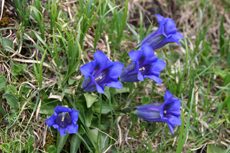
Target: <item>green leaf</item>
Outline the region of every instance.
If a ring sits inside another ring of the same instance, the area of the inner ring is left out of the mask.
[[[100,151],[98,152],[104,152],[107,147],[108,149],[108,141],[109,143],[108,139],[109,141],[108,135],[107,137],[104,133],[100,133],[99,141],[98,142],[100,142],[99,145],[100,143],[100,149],[99,147]],[[94,142],[97,142],[97,141],[99,131],[97,130],[99,129],[93,129],[88,131],[90,132],[90,133]]]
[[[118,93],[126,93],[130,92],[128,85],[127,88],[124,84],[122,89],[111,88],[110,90],[115,92]]]
[[[93,113],[91,109],[88,109],[86,113],[88,115],[85,115],[85,123],[87,127],[90,127],[92,121],[93,115]]]
[[[227,60],[226,65],[230,67],[230,51],[227,56]]]
[[[7,82],[6,78],[2,76],[0,76],[0,89],[4,87],[5,87],[5,86]]]
[[[228,85],[230,82],[230,74],[228,74],[224,77],[223,86],[224,86]]]
[[[222,19],[220,25],[220,41],[219,41],[221,56],[224,56],[225,52],[225,47],[224,49],[225,45],[225,36],[224,35],[225,31],[224,27],[223,23],[224,25],[225,14],[225,12],[222,17]]]
[[[228,72],[223,70],[219,67],[217,66],[213,66],[213,70],[214,72],[217,76],[221,76],[223,79],[227,74]]]
[[[106,114],[110,112],[110,108],[109,104],[102,104],[102,111],[101,112],[102,114]],[[98,102],[94,104],[93,111],[97,113],[100,113],[100,103]]]
[[[6,88],[5,92],[8,93],[12,93],[14,95],[18,94],[17,93],[17,88],[16,90],[15,86],[11,85],[7,85],[9,86],[6,86]]]
[[[28,140],[27,138],[27,143],[30,145],[34,143],[35,139],[35,137],[31,135],[32,136],[29,136]]]
[[[86,100],[87,108],[90,108],[97,98],[97,97],[88,93],[85,93],[84,96]]]
[[[141,102],[143,105],[151,103],[150,102],[150,97],[142,97],[141,100]]]
[[[27,64],[23,64],[13,63],[13,69],[11,73],[14,75],[20,75],[23,71],[23,70],[27,68]]]
[[[73,134],[71,138],[70,147],[70,153],[76,153],[79,147],[80,147],[81,141],[81,140],[77,134]]]
[[[2,45],[4,49],[10,51],[8,50],[12,50],[13,46],[13,44],[12,40],[11,40],[8,38],[2,37],[1,42]]]
[[[46,100],[42,100],[42,102],[39,113],[42,114],[50,115],[54,113],[53,109],[54,110],[56,108],[57,104],[60,105],[62,105],[60,101],[56,99],[44,99]]]
[[[47,152],[50,153],[57,153],[57,149],[55,145],[51,145],[47,148]]]
[[[69,78],[68,80],[68,84],[71,85],[76,81],[76,80]]]
[[[10,145],[8,143],[4,143],[1,145],[1,149],[6,152],[9,153],[10,151]]]
[[[208,144],[207,147],[207,153],[223,153],[225,151],[225,147],[223,146],[218,145]]]
[[[55,153],[60,153],[61,152],[63,147],[64,147],[65,144],[67,139],[68,139],[69,135],[70,134],[68,134],[61,136],[60,135],[59,131],[57,134],[57,152]]]
[[[2,97],[7,99],[7,103],[13,108],[18,108],[18,101],[15,96],[9,93],[5,93],[5,95],[4,93]]]
[[[28,153],[30,153],[34,152],[34,147],[35,146],[31,145],[29,146],[28,147]]]
[[[143,122],[140,122],[139,126],[142,127],[148,127],[148,123],[145,121],[141,121]]]

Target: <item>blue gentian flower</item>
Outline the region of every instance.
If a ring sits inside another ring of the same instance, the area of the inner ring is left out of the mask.
[[[155,56],[154,52],[150,45],[144,45],[137,51],[133,51],[129,52],[129,55],[132,61],[132,63],[127,66],[122,72],[120,76],[121,81],[126,82],[131,82],[144,81],[144,78],[148,78],[154,80],[157,84],[161,84],[161,80],[159,77],[160,72],[165,68],[166,64],[164,61]]]
[[[83,88],[85,92],[96,91],[100,93],[104,93],[104,87],[106,86],[115,88],[120,89],[122,89],[122,84],[119,80],[118,82],[118,78],[123,68],[123,66],[124,64],[120,62],[114,62],[110,61],[106,55],[102,52],[98,50],[94,55],[93,57],[95,60],[88,63],[84,65],[80,68],[80,70],[85,77],[85,78],[82,84],[82,88]]]
[[[75,123],[77,123],[79,111],[78,111],[73,108],[71,109],[67,107],[63,107],[58,105],[57,106],[54,110],[54,113],[49,119],[45,120],[45,121],[49,127],[53,126],[54,128],[59,130],[61,136],[66,135],[66,129],[69,134],[77,133],[78,131],[78,124]]]
[[[180,98],[174,98],[172,94],[168,91],[166,89],[164,100],[165,98],[165,102],[163,104],[157,103],[151,103],[146,105],[138,106],[136,111],[135,112],[138,116],[145,120],[153,122],[166,122],[169,126],[170,131],[174,134],[173,127],[177,125],[181,125],[181,120],[180,118],[181,114],[180,109],[181,103],[179,99]]]
[[[157,31],[154,31],[149,34],[139,45],[139,46],[143,46],[143,45],[147,44],[151,45],[152,49],[155,50],[160,48],[166,45],[166,44],[174,42],[180,45],[182,45],[179,43],[179,39],[183,39],[184,37],[180,34],[176,28],[175,22],[170,18],[165,18],[162,16],[158,14],[156,14],[157,19],[159,24],[159,27]]]

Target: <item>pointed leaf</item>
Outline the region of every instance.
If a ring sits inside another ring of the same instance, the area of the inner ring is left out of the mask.
[[[5,95],[4,93],[2,97],[7,99],[7,103],[13,108],[18,108],[18,101],[15,96],[9,93],[5,93]]]
[[[225,147],[223,146],[218,145],[208,144],[207,147],[207,153],[224,153],[225,149]]]
[[[90,108],[97,98],[97,97],[88,93],[85,93],[84,95],[86,100],[87,108]]]
[[[72,134],[70,145],[70,153],[77,153],[78,148],[80,147],[81,141],[81,140],[78,135],[74,134],[73,136]]]
[[[0,89],[4,87],[5,87],[5,86],[7,82],[6,78],[2,76],[0,76]]]
[[[60,153],[61,152],[63,147],[64,147],[65,144],[67,139],[68,139],[69,135],[70,134],[63,135],[65,136],[60,136],[60,134],[58,131],[57,136],[57,153]]]

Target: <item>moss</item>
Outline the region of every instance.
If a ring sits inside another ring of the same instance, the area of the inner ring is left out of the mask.
[[[3,16],[0,22],[0,28],[7,27],[9,24],[10,20],[11,19],[7,16],[4,17]]]
[[[50,145],[56,145],[56,139],[57,139],[56,135],[48,134],[47,138],[46,136],[46,142],[44,147],[46,151],[47,149]]]

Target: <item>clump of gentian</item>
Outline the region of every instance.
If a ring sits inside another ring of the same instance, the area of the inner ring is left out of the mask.
[[[162,16],[158,14],[156,14],[157,19],[159,24],[159,27],[157,31],[154,31],[149,34],[139,45],[140,46],[142,46],[146,44],[149,44],[152,48],[154,50],[158,49],[166,45],[166,44],[174,42],[180,45],[182,45],[179,43],[179,39],[183,39],[184,37],[180,34],[176,28],[175,22],[170,18],[165,18]]]
[[[77,109],[72,108],[72,111],[70,108],[66,107],[64,107],[57,105],[58,106],[54,109],[54,113],[49,119],[45,120],[45,121],[49,127],[53,126],[54,128],[59,130],[61,136],[66,135],[66,129],[69,134],[77,133],[78,131],[78,124],[75,123],[77,123],[79,111],[75,110]]]
[[[166,122],[169,126],[170,131],[174,134],[173,127],[177,125],[181,125],[181,120],[180,118],[181,114],[180,109],[181,103],[179,99],[180,98],[174,98],[172,94],[168,91],[166,89],[164,100],[165,98],[165,102],[163,104],[157,103],[151,103],[146,105],[138,106],[136,111],[135,112],[138,116],[145,120],[153,122]]]
[[[148,78],[154,80],[157,84],[161,84],[161,80],[159,77],[160,72],[165,68],[166,64],[164,61],[155,56],[154,52],[150,45],[144,45],[137,51],[133,51],[129,52],[129,55],[132,61],[132,63],[127,66],[122,72],[120,76],[121,81],[126,82],[131,82],[144,81],[144,78]]]
[[[122,89],[122,84],[119,80],[118,82],[118,78],[123,68],[123,66],[124,64],[120,62],[114,62],[110,61],[106,55],[102,52],[98,50],[94,55],[93,57],[95,60],[88,63],[84,65],[80,68],[80,70],[85,77],[85,78],[82,84],[82,88],[83,88],[85,92],[96,91],[99,93],[104,93],[104,87],[106,86],[115,88],[120,89]]]

